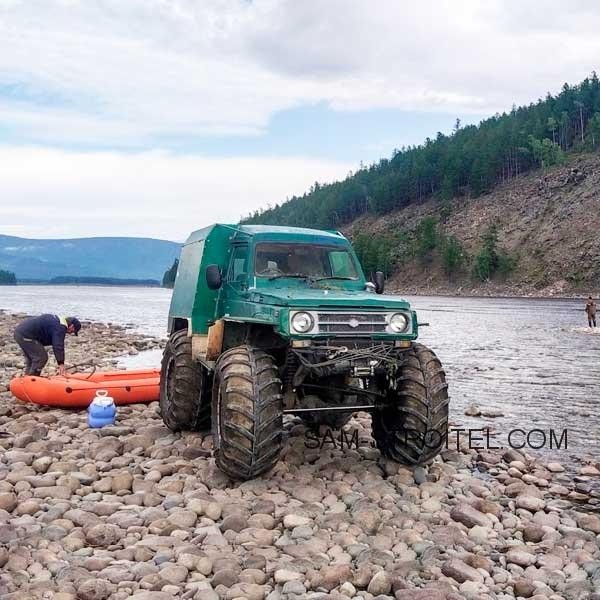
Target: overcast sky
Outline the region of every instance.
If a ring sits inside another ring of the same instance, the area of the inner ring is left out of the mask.
[[[370,163],[404,145],[418,143],[439,131],[449,132],[458,116],[466,124],[559,90],[565,80],[575,84],[600,66],[600,4],[594,0],[457,0],[420,2],[331,0],[0,0],[0,233],[30,237],[79,237],[91,235],[136,235],[183,240],[191,230],[216,221],[235,222],[250,211],[304,192],[315,181],[326,182],[342,178],[362,162]]]

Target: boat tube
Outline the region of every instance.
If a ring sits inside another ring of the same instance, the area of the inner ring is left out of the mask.
[[[15,378],[10,381],[10,391],[18,399],[40,405],[61,408],[87,408],[94,398],[97,390],[106,390],[117,405],[157,401],[159,396],[160,369],[147,369],[141,370],[115,371],[71,374],[64,376],[41,377],[28,375]]]

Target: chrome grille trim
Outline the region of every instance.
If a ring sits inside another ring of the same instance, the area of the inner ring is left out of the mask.
[[[337,334],[350,333],[360,334],[371,333],[385,333],[387,325],[386,313],[365,313],[349,312],[343,313],[339,312],[317,312],[317,325],[319,333],[333,333]]]
[[[386,313],[353,313],[320,312],[317,315],[320,323],[344,323],[353,318],[360,322],[385,323],[386,321]]]

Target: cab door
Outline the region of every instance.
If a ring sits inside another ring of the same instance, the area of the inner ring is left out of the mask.
[[[226,284],[230,285],[233,289],[240,291],[244,291],[248,289],[249,273],[249,249],[248,244],[240,244],[233,246],[226,279]]]
[[[241,305],[246,296],[249,285],[249,247],[247,243],[243,243],[233,245],[221,296],[222,306],[221,315],[236,315],[241,316],[244,312]]]

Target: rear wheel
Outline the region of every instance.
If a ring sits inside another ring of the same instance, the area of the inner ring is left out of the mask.
[[[215,381],[213,389],[213,429],[215,449],[215,459],[218,467],[231,478],[246,480],[253,478],[271,469],[279,459],[282,443],[283,413],[281,383],[274,359],[264,351],[246,346],[239,346],[224,352],[215,366]]]
[[[405,354],[405,360],[396,378],[389,386],[385,403],[373,415],[373,436],[379,449],[385,456],[401,463],[414,465],[426,463],[434,458],[445,444],[448,426],[448,410],[449,406],[448,389],[443,368],[437,356],[425,346],[420,344],[414,344]]]
[[[160,384],[160,398],[159,403],[162,418],[167,427],[173,431],[196,431],[210,429],[211,422],[210,379],[205,368],[200,364],[194,361],[192,357],[192,344],[186,330],[179,330],[172,334],[164,350],[161,369]]]

